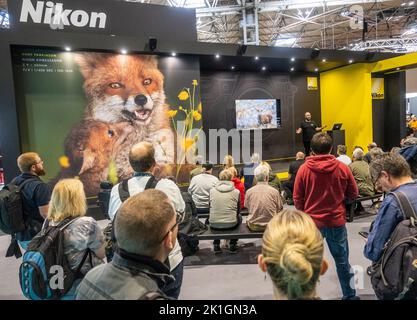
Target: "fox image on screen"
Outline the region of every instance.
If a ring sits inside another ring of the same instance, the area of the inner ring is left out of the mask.
[[[254,100],[236,100],[236,129],[263,129],[278,128],[280,125],[280,109],[279,100],[271,99],[258,99]]]

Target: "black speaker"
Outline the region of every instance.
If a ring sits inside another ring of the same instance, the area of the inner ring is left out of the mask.
[[[313,59],[317,58],[318,57],[320,53],[320,49],[316,48],[314,48],[311,53],[310,57]]]
[[[238,49],[237,50],[237,55],[240,55],[241,56],[245,54],[247,47],[247,45],[239,45]]]
[[[157,46],[157,39],[155,38],[149,38],[149,50],[152,51],[156,50]]]

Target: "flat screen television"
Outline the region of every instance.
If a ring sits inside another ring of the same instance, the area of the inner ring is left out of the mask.
[[[281,123],[280,100],[272,99],[245,99],[243,100],[235,100],[236,108],[236,127],[238,130],[251,129],[271,129],[280,127]]]

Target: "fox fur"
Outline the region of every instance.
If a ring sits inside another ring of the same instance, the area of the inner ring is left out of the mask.
[[[69,168],[63,168],[54,180],[55,184],[59,179],[78,176],[84,185],[86,195],[97,195],[99,191],[100,182],[107,179],[110,161],[115,158],[125,144],[128,137],[133,131],[133,127],[129,123],[123,122],[112,124],[107,123],[89,119],[91,120],[83,120],[73,127],[65,142],[65,154],[68,158],[70,166]]]
[[[76,55],[75,59],[85,80],[84,89],[88,100],[85,112],[85,119],[91,119],[111,124],[126,123],[130,125],[133,130],[120,146],[120,150],[116,156],[116,164],[118,172],[118,177],[122,179],[130,177],[132,172],[128,159],[129,151],[134,144],[143,141],[151,142],[155,149],[156,163],[174,163],[175,157],[175,146],[174,135],[170,125],[164,89],[164,78],[158,67],[156,57],[141,55],[123,55],[100,53],[82,53]]]

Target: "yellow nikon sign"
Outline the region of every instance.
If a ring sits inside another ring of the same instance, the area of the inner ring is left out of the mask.
[[[384,99],[384,79],[382,78],[372,78],[372,87],[371,89],[372,99]]]
[[[307,89],[310,90],[318,90],[318,84],[317,77],[307,77]]]

